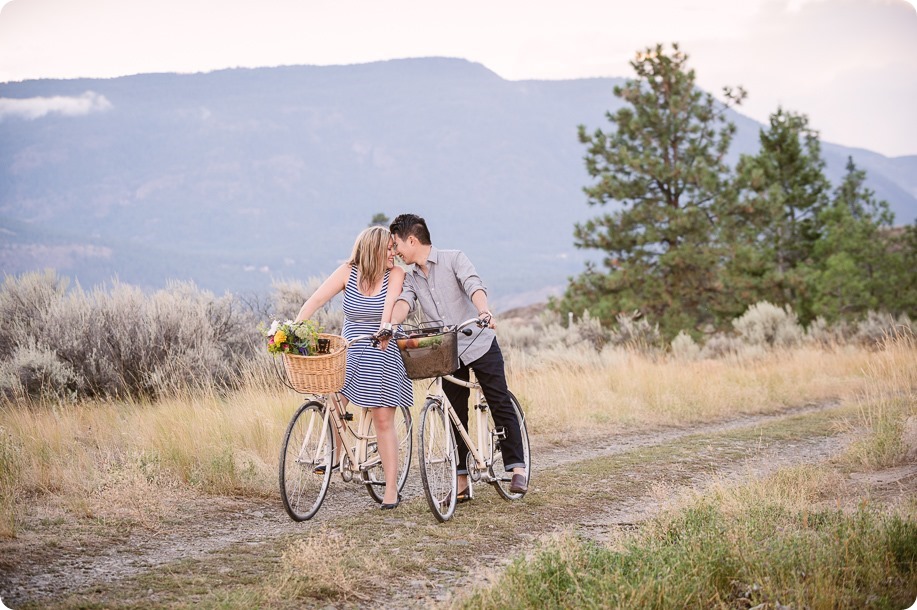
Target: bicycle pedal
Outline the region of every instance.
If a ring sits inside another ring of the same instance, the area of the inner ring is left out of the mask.
[[[506,436],[506,432],[504,427],[495,427],[492,431],[492,435],[494,439],[499,440],[505,440]]]

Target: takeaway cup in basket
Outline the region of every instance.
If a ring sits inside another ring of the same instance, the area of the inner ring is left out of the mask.
[[[399,338],[397,342],[398,348],[405,366],[407,375],[411,379],[422,379],[451,374],[460,367],[457,346],[457,340],[455,331],[443,332],[437,328],[437,331],[426,330],[414,333],[405,338]]]

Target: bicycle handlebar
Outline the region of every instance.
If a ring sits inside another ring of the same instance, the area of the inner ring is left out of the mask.
[[[476,317],[465,321],[458,325],[453,328],[458,332],[459,332],[468,326],[475,324],[482,328],[490,321],[484,317]]]
[[[467,336],[472,334],[472,330],[463,330],[467,327],[475,324],[482,328],[486,326],[490,321],[487,317],[472,318],[454,326],[445,326],[441,328],[441,332],[461,332]],[[386,336],[394,336],[398,338],[409,337],[409,333],[396,329],[392,331],[381,331],[374,336],[377,340]]]
[[[347,343],[348,348],[354,344],[363,341],[369,341],[375,346],[379,344],[379,339],[375,335],[371,334],[361,335],[354,338]]]

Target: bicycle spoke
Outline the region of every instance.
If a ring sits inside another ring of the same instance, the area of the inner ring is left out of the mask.
[[[447,521],[454,512],[456,501],[456,449],[451,425],[445,412],[439,402],[430,400],[425,405],[421,415],[419,457],[422,481],[427,502],[438,521]]]
[[[311,402],[302,405],[292,419],[287,429],[281,451],[279,467],[279,478],[281,497],[286,511],[292,519],[299,521],[310,519],[319,509],[326,493],[332,469],[333,445],[330,431],[324,420],[324,406],[317,402]],[[326,466],[322,472],[316,473],[315,468],[323,464]]]

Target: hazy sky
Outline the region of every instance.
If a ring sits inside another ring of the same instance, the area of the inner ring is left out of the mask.
[[[742,111],[763,122],[779,106],[805,113],[827,141],[867,148],[892,156],[917,153],[917,8],[904,0],[479,0],[446,3],[429,0],[259,0],[0,0],[0,82],[46,77],[105,77],[148,72],[194,72],[241,66],[249,67],[294,64],[347,64],[402,57],[457,56],[481,63],[507,79],[556,79],[595,76],[632,76],[628,62],[637,50],[660,42],[678,41],[691,58],[701,86],[717,94],[724,85],[743,85],[751,94]]]

